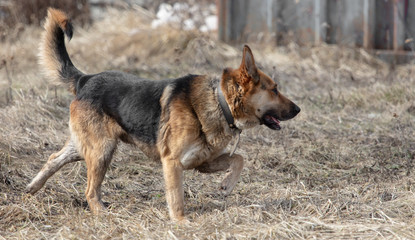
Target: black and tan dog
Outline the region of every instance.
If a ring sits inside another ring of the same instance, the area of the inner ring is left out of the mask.
[[[41,170],[27,187],[27,192],[35,194],[53,174],[66,164],[84,159],[87,166],[87,182],[86,197],[92,213],[98,213],[104,209],[101,200],[101,185],[114,152],[120,140],[137,146],[150,157],[161,160],[165,180],[166,194],[170,217],[176,220],[184,220],[183,170],[194,169],[208,173],[219,171],[227,171],[220,188],[224,194],[228,194],[233,190],[243,168],[243,157],[237,154],[231,155],[225,152],[228,143],[242,130],[262,124],[274,130],[280,129],[280,121],[291,119],[300,112],[300,108],[280,93],[275,82],[256,67],[250,47],[244,46],[242,62],[238,69],[225,68],[220,79],[207,76],[191,75],[176,79],[154,81],[142,79],[124,72],[110,71],[89,75],[81,72],[72,63],[65,48],[64,35],[72,38],[72,26],[65,13],[55,9],[49,9],[40,51],[40,62],[50,79],[62,81],[67,84],[75,96],[70,106],[70,119],[69,124],[70,136],[65,146],[59,152],[52,154]]]

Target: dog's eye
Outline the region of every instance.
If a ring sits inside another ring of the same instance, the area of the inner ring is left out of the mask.
[[[278,95],[278,91],[276,87],[272,89],[272,92],[276,94],[274,95]]]

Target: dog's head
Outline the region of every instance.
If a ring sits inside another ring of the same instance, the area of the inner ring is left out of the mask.
[[[263,124],[271,129],[276,130],[281,129],[280,125],[280,121],[288,120],[294,117],[300,112],[300,108],[290,100],[283,95],[278,89],[276,82],[256,67],[254,57],[250,48],[245,44],[243,51],[242,63],[238,69],[232,69],[228,68],[223,71],[222,80],[222,88],[224,92],[235,120],[235,125],[240,129],[245,129],[253,127],[257,125]]]

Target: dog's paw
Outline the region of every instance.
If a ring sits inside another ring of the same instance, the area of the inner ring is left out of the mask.
[[[186,225],[191,223],[190,220],[189,220],[185,217],[178,217],[180,218],[175,218],[171,220],[174,223],[180,225]]]
[[[230,195],[233,189],[231,189],[225,184],[221,184],[219,188],[219,192],[222,197],[226,197]]]
[[[235,186],[236,182],[230,181],[232,180],[229,175],[225,177],[225,178],[220,185],[219,190],[223,196],[227,196],[230,195],[233,190]]]
[[[25,191],[25,193],[33,195],[44,185],[40,186],[35,185],[37,184],[30,183],[32,184],[27,185],[24,191]]]

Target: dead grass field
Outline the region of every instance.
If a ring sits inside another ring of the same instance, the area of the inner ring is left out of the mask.
[[[98,217],[91,215],[85,200],[86,174],[85,164],[81,162],[66,166],[51,178],[35,196],[26,195],[23,190],[51,154],[61,148],[67,137],[68,107],[73,96],[62,87],[54,87],[40,73],[36,62],[37,46],[41,29],[36,27],[27,27],[19,34],[11,32],[0,48],[0,60],[4,60],[0,75],[0,239],[415,239],[415,65],[391,67],[373,58],[363,50],[328,46],[301,48],[293,44],[286,47],[274,47],[251,44],[256,59],[263,70],[277,79],[283,92],[302,108],[302,112],[294,120],[283,122],[281,131],[271,131],[264,127],[243,132],[238,153],[244,155],[246,160],[242,176],[232,195],[226,198],[218,196],[217,188],[224,174],[205,175],[192,171],[185,172],[185,208],[190,224],[178,225],[169,221],[163,188],[163,180],[160,164],[149,160],[137,149],[124,145],[120,147],[103,183],[103,198],[108,206],[108,213]],[[154,79],[180,76],[189,73],[218,75],[225,66],[238,67],[242,46],[230,46],[216,41],[214,35],[179,31],[168,28],[150,29],[151,15],[137,8],[131,11],[110,11],[106,19],[85,28],[78,27],[68,46],[68,50],[76,66],[85,72],[92,73],[110,69],[119,69]]]

